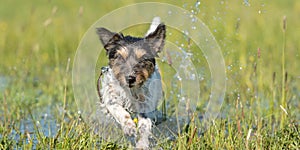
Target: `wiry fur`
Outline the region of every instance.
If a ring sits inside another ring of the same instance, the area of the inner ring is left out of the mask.
[[[107,53],[109,61],[109,67],[103,68],[102,75],[99,79],[98,90],[101,97],[101,101],[110,115],[120,124],[125,134],[131,136],[137,137],[136,148],[149,149],[149,136],[151,133],[152,121],[146,114],[155,111],[159,101],[162,97],[162,90],[161,79],[159,71],[155,61],[155,58],[159,52],[163,49],[165,37],[165,24],[159,24],[155,30],[147,35],[143,38],[129,36],[125,36],[121,33],[115,33],[103,28],[98,28],[97,32],[102,43]],[[132,112],[138,115],[138,122],[136,126],[131,116]]]

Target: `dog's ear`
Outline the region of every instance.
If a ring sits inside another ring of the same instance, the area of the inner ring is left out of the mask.
[[[145,38],[146,41],[149,45],[154,51],[155,55],[157,55],[157,53],[162,51],[165,41],[166,33],[166,28],[164,24],[162,23],[158,25],[155,31],[151,33],[147,36]]]
[[[112,32],[104,28],[97,28],[97,33],[101,42],[102,42],[102,43],[105,48],[107,44],[110,43],[111,43],[115,41],[121,40],[123,37],[123,35],[121,34],[117,34],[119,33]]]

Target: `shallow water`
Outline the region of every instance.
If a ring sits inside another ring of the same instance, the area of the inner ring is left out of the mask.
[[[7,87],[9,83],[9,78],[8,77],[2,76],[0,74],[0,93],[2,93]]]
[[[57,124],[55,119],[50,115],[45,115],[39,118],[38,121],[34,122],[33,121],[32,119],[22,119],[19,124],[19,128],[15,129],[12,127],[11,126],[12,130],[9,136],[10,138],[15,140],[18,143],[24,143],[20,145],[27,144],[31,141],[33,142],[33,150],[39,142],[37,139],[38,133],[45,136],[46,137],[52,138],[56,136],[58,132],[59,128],[59,125]],[[25,135],[26,136],[25,140],[20,136],[24,136]],[[38,132],[36,131],[35,126],[38,128]],[[2,137],[1,133],[0,135],[0,139]],[[30,118],[29,115],[28,118]]]

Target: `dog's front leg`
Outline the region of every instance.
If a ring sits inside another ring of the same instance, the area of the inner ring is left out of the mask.
[[[143,117],[139,116],[138,123],[138,134],[139,136],[136,146],[137,149],[149,149],[149,137],[151,133],[152,123],[152,121],[148,118]]]
[[[125,135],[132,136],[136,136],[136,126],[133,120],[132,120],[130,115],[123,107],[116,103],[112,104],[106,105],[106,109],[107,108],[109,112],[114,118],[121,126]]]

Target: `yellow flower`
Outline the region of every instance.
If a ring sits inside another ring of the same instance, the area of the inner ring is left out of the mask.
[[[138,123],[138,119],[136,118],[133,119],[134,123],[138,124],[136,123]]]

